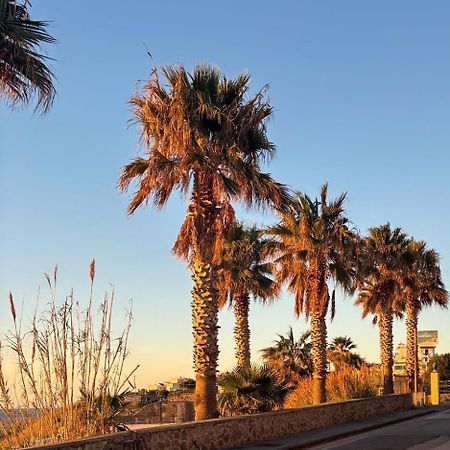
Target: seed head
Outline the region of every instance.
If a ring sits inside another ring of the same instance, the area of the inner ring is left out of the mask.
[[[16,320],[16,312],[14,303],[13,296],[11,292],[9,292],[9,302],[11,314],[15,323]]]
[[[91,282],[93,282],[95,277],[95,259],[93,258],[90,263],[89,268],[89,274]]]

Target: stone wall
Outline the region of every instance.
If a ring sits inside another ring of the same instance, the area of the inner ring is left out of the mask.
[[[413,405],[411,394],[401,394],[320,405],[253,415],[210,420],[201,422],[178,425],[164,425],[152,428],[120,433],[115,433],[95,438],[75,441],[53,446],[35,447],[35,449],[89,450],[211,450],[227,448],[251,442],[268,439],[284,435],[342,423],[361,420],[395,411],[410,409]]]

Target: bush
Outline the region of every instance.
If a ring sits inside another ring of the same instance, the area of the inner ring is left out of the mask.
[[[243,368],[237,367],[232,371],[219,375],[218,380],[218,384],[221,390],[218,400],[218,407],[219,411],[222,416],[233,416],[247,414],[251,414],[270,411],[282,408],[287,395],[292,389],[284,382],[280,381],[278,377],[266,366],[259,366],[253,365],[249,368]]]
[[[380,383],[380,372],[378,368],[363,365],[361,369],[357,369],[349,367],[343,367],[337,372],[332,372],[327,375],[326,384],[327,398],[328,402],[336,402],[353,399],[372,397],[377,395],[378,387]],[[293,408],[305,406],[312,404],[312,378],[308,378],[300,381],[296,389],[288,397],[285,404],[285,408]]]
[[[445,354],[435,355],[430,361],[427,366],[428,366],[427,375],[427,379],[429,379],[430,374],[432,370],[436,367],[436,369],[439,374],[440,379],[445,380],[450,380],[450,352]]]

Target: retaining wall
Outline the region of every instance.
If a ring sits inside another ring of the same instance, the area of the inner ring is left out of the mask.
[[[95,438],[73,441],[51,446],[35,447],[33,449],[90,450],[210,450],[227,448],[251,442],[269,439],[288,434],[359,420],[396,411],[411,409],[413,405],[412,395],[408,394],[401,394],[365,399],[352,400],[344,402],[333,403],[252,415],[210,420],[206,421],[179,425],[163,425],[157,427],[127,432],[115,433]]]

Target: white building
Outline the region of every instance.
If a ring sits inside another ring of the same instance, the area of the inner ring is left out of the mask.
[[[427,365],[430,360],[436,353],[436,347],[438,343],[438,330],[424,330],[422,331],[418,331],[417,339],[418,343],[418,353],[419,371],[422,373],[427,370]],[[394,362],[394,370],[393,368],[394,375],[406,375],[406,344],[400,343],[397,347]]]

